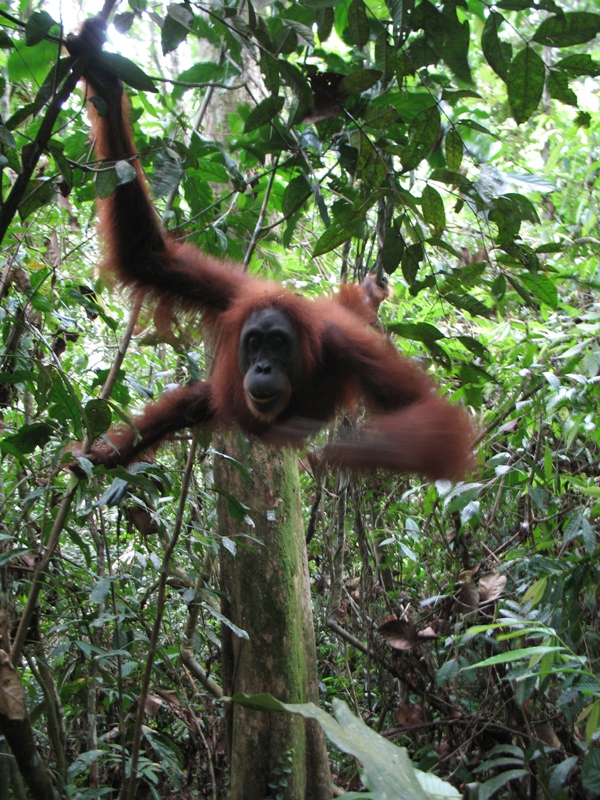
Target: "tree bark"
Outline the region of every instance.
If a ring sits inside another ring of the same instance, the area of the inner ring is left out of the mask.
[[[248,463],[241,441],[228,440],[228,454],[251,467],[247,483],[237,467],[225,459],[217,457],[215,468],[218,485],[249,507],[248,515],[253,524],[236,520],[228,513],[226,498],[220,497],[218,512],[219,532],[237,544],[235,556],[222,546],[221,570],[224,614],[233,623],[247,632],[249,640],[234,635],[229,627],[223,626],[223,681],[226,694],[268,692],[284,702],[319,702],[314,631],[296,455],[288,451],[274,451],[255,445]],[[285,776],[287,787],[277,787],[286,800],[328,800],[333,794],[326,747],[320,727],[295,715],[255,711],[232,703],[227,711],[228,743],[231,771],[230,800],[262,800],[271,795],[268,783],[277,783],[276,768],[291,768]]]

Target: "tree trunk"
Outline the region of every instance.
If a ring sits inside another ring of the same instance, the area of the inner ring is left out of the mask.
[[[314,633],[296,455],[288,451],[275,451],[256,444],[252,449],[248,482],[232,462],[216,457],[217,485],[249,507],[248,516],[255,525],[237,520],[230,515],[224,497],[219,500],[219,533],[237,542],[236,556],[222,547],[221,573],[223,596],[223,612],[228,619],[248,633],[249,640],[237,636],[223,625],[223,681],[226,694],[268,692],[284,702],[319,702]],[[277,788],[286,800],[330,800],[332,789],[326,747],[321,729],[313,722],[294,715],[254,711],[232,703],[227,712],[228,739],[231,773],[230,800],[262,800],[277,793],[268,786],[285,779]],[[248,465],[242,445],[231,438],[228,443],[228,454]],[[291,771],[278,777],[274,770],[289,767]]]

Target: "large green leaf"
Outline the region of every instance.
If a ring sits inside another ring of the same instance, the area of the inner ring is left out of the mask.
[[[454,127],[448,130],[444,142],[444,150],[446,159],[446,163],[449,170],[456,171],[460,168],[462,161],[464,147],[462,137]]]
[[[25,27],[25,38],[27,46],[32,46],[37,44],[42,41],[53,26],[57,24],[47,11],[34,11],[29,18]]]
[[[34,212],[54,199],[55,193],[55,189],[54,182],[47,178],[36,178],[29,181],[22,200],[18,208],[20,219],[24,220]]]
[[[344,702],[334,698],[332,703],[336,720],[313,703],[299,704],[282,703],[267,693],[250,696],[240,693],[230,699],[249,708],[276,711],[285,711],[316,720],[321,726],[326,736],[338,748],[360,760],[364,768],[365,782],[379,800],[432,800],[433,795],[426,793],[421,784],[421,776],[428,778],[428,774],[416,772],[409,758],[407,750],[396,746],[369,728],[360,718],[353,715]],[[446,797],[459,798],[459,793],[448,784],[441,782],[447,789]],[[436,784],[435,793],[440,792],[440,787]]]
[[[337,217],[333,223],[320,237],[315,245],[312,255],[315,257],[324,254],[350,239],[357,231],[357,224],[361,222],[365,212],[361,209],[350,208],[343,212]]]
[[[9,453],[9,445],[17,450],[22,454],[30,454],[38,447],[43,448],[53,434],[53,430],[51,426],[46,423],[40,422],[39,423],[27,424],[22,426],[17,433],[7,436],[0,441],[0,449]]]
[[[144,91],[153,92],[157,92],[157,89],[150,77],[133,62],[120,54],[103,52],[100,57],[101,61],[105,67],[114,73],[125,83],[133,88]]]
[[[163,56],[174,50],[185,40],[193,24],[194,16],[188,4],[178,4],[172,3],[168,6],[161,30],[161,43]]]
[[[348,23],[352,40],[357,47],[362,48],[366,45],[369,40],[370,29],[367,14],[367,10],[363,0],[352,0],[348,9]]]
[[[363,69],[351,73],[343,78],[340,84],[340,91],[346,94],[359,94],[371,88],[381,77],[381,73],[379,70],[367,69]]]
[[[510,44],[502,42],[499,38],[498,33],[500,27],[505,20],[502,15],[494,11],[490,11],[482,33],[481,42],[483,53],[490,66],[502,80],[507,81],[509,67],[512,55],[512,48]]]
[[[418,114],[413,120],[409,127],[409,142],[401,155],[402,165],[405,170],[414,169],[429,155],[439,136],[441,123],[439,109],[435,106],[431,106]]]
[[[437,190],[427,184],[423,191],[421,201],[424,219],[432,229],[434,235],[438,236],[442,233],[446,226],[446,218],[443,200],[441,196]]]
[[[550,69],[547,80],[546,85],[549,93],[552,98],[558,100],[562,103],[576,107],[578,105],[576,93],[569,87],[569,78],[568,73],[554,69]]]
[[[400,336],[407,339],[429,343],[445,338],[444,334],[432,324],[423,322],[417,323],[393,323],[387,326],[387,330]]]
[[[585,76],[596,77],[600,76],[600,63],[593,60],[589,54],[573,54],[560,60],[555,64],[555,68],[566,72],[574,76]]]
[[[252,131],[271,121],[273,118],[277,116],[282,109],[284,104],[284,97],[276,96],[269,96],[251,110],[246,120],[243,132],[247,133]]]
[[[541,23],[533,37],[533,41],[548,47],[565,47],[584,43],[593,39],[600,31],[600,14],[583,11],[562,13],[548,18]]]
[[[109,429],[112,421],[112,415],[110,406],[108,402],[98,397],[87,402],[83,410],[83,420],[91,441],[93,441]]]
[[[545,66],[543,61],[531,47],[527,46],[517,53],[510,65],[507,83],[508,97],[514,119],[519,124],[527,121],[538,106],[542,96],[545,76]]]

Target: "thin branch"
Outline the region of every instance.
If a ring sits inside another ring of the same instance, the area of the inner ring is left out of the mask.
[[[193,437],[182,481],[179,505],[172,535],[163,557],[159,582],[156,612],[146,657],[146,666],[141,684],[131,750],[131,756],[129,780],[123,786],[121,797],[127,800],[135,800],[138,779],[137,772],[141,746],[142,732],[146,705],[154,661],[158,647],[158,643],[164,612],[170,560],[178,542],[187,505],[189,487],[197,449],[197,438]]]
[[[246,252],[243,263],[247,267],[255,250],[263,230],[262,226],[264,221],[271,193],[273,187],[274,179],[279,163],[279,155],[277,155],[274,160],[273,166],[263,200],[262,206],[259,215],[253,234],[252,239]]]

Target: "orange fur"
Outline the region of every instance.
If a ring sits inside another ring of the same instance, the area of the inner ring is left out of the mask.
[[[343,286],[336,297],[310,301],[285,290],[281,286],[251,277],[241,267],[219,261],[189,244],[173,241],[161,228],[137,159],[121,84],[115,76],[94,74],[92,58],[86,78],[92,91],[103,98],[108,109],[104,117],[92,111],[97,155],[104,161],[128,160],[135,165],[136,179],[119,187],[98,205],[107,267],[124,284],[152,295],[168,311],[175,304],[201,311],[213,326],[216,345],[214,365],[210,380],[174,390],[149,406],[135,422],[137,433],[128,428],[115,429],[107,435],[111,444],[93,448],[91,458],[107,465],[125,464],[181,428],[196,425],[237,426],[268,441],[300,444],[306,435],[334,417],[337,412],[362,400],[372,415],[370,425],[354,437],[327,447],[325,457],[348,468],[365,469],[379,466],[402,472],[415,472],[430,479],[463,477],[471,462],[473,434],[467,413],[438,396],[432,381],[414,362],[402,357],[384,336],[369,326],[376,321],[378,306],[387,295],[387,288],[370,275],[361,286]],[[290,390],[289,403],[273,421],[259,417],[246,402],[238,354],[240,334],[250,314],[262,308],[277,309],[287,317],[299,341],[301,364]],[[85,25],[79,46],[87,40]]]

